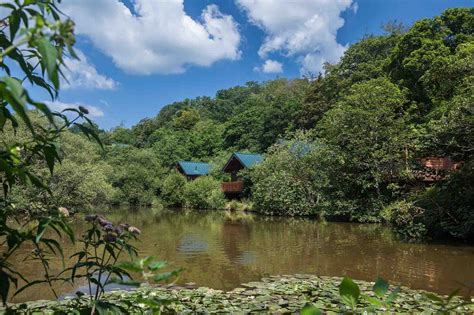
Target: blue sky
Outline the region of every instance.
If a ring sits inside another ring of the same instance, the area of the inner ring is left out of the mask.
[[[279,77],[295,78],[305,73],[317,73],[324,61],[335,62],[349,45],[357,41],[365,34],[380,34],[381,24],[394,19],[410,26],[417,19],[438,15],[448,7],[473,7],[474,1],[458,0],[297,0],[254,1],[248,0],[185,0],[183,5],[181,0],[138,0],[122,2],[118,0],[75,0],[72,4],[66,5],[65,10],[77,23],[77,48],[81,54],[81,61],[70,61],[69,84],[61,91],[59,100],[51,106],[58,108],[81,104],[89,107],[95,121],[103,128],[107,129],[122,124],[129,127],[143,118],[155,116],[161,107],[172,102],[203,95],[212,96],[220,89],[242,84],[250,80],[263,81]],[[39,93],[36,98],[47,97]]]

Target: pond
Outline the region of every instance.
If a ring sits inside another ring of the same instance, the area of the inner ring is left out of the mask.
[[[115,223],[126,222],[143,229],[138,246],[141,257],[151,255],[167,261],[173,266],[185,268],[178,283],[193,282],[197,285],[226,290],[234,288],[242,283],[257,280],[268,275],[307,273],[318,275],[341,276],[347,275],[355,279],[374,281],[378,275],[394,283],[400,283],[414,289],[423,289],[446,294],[463,284],[474,281],[474,246],[435,243],[429,244],[413,244],[397,241],[388,228],[378,225],[343,223],[322,223],[309,219],[297,218],[266,217],[247,214],[211,211],[159,210],[147,209],[133,210],[117,209],[105,215]],[[21,253],[11,262],[31,280],[43,273],[36,261],[22,261],[31,249],[23,248]],[[39,285],[26,290],[12,301],[16,302],[54,298],[47,287]],[[74,293],[80,285],[73,287],[67,283],[56,287],[61,294]],[[79,246],[63,241],[64,251],[66,258],[77,250]],[[80,215],[72,224],[77,233],[84,230],[86,226]],[[61,259],[52,259],[49,264],[56,271],[61,270]]]

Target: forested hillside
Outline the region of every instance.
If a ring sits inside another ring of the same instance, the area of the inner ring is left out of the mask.
[[[250,81],[244,85],[218,91],[214,98],[202,97],[181,101],[165,106],[155,117],[144,119],[131,128],[119,127],[100,133],[106,151],[85,142],[82,135],[71,134],[64,136],[63,150],[69,153],[50,182],[54,194],[63,195],[65,191],[80,192],[60,201],[68,207],[79,209],[99,204],[128,203],[134,205],[148,205],[155,203],[215,208],[223,207],[224,199],[219,190],[219,181],[226,177],[219,171],[233,151],[248,151],[265,154],[265,161],[244,176],[252,186],[246,196],[257,212],[281,215],[312,215],[320,218],[366,222],[386,222],[392,225],[405,237],[446,236],[474,239],[474,176],[472,154],[474,147],[474,9],[449,9],[438,17],[420,20],[409,28],[395,24],[386,24],[384,36],[368,35],[350,47],[337,65],[326,64],[324,73],[311,78],[297,79],[279,79],[262,83]],[[432,184],[423,182],[416,176],[421,172],[420,159],[429,156],[449,157],[461,166]],[[212,167],[211,176],[188,183],[173,170],[178,160],[209,161]],[[24,190],[17,193],[17,203],[26,202]],[[305,154],[296,154],[294,148],[304,143]],[[73,172],[87,167],[88,172]]]

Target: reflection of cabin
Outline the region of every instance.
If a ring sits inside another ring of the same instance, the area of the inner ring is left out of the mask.
[[[443,178],[446,174],[459,168],[462,162],[456,162],[452,161],[450,157],[427,157],[420,159],[423,170],[419,171],[414,174],[421,180],[425,182],[434,182],[439,180]]]
[[[207,175],[209,174],[209,163],[199,162],[183,161],[179,161],[176,167],[178,171],[182,174],[187,177],[188,180],[193,180],[200,176]]]
[[[237,195],[241,193],[243,189],[243,185],[242,181],[238,177],[238,172],[243,169],[250,168],[263,161],[263,156],[259,154],[247,153],[241,153],[237,152],[232,154],[232,155],[224,166],[223,171],[231,174],[231,181],[227,182],[223,182],[221,186],[221,190],[228,195]]]

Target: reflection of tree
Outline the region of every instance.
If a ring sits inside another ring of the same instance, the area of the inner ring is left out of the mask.
[[[222,225],[221,237],[223,249],[227,256],[230,262],[237,262],[239,257],[241,257],[243,250],[241,249],[242,247],[246,249],[248,248],[248,243],[251,238],[251,227],[244,223],[228,221],[226,220]]]

